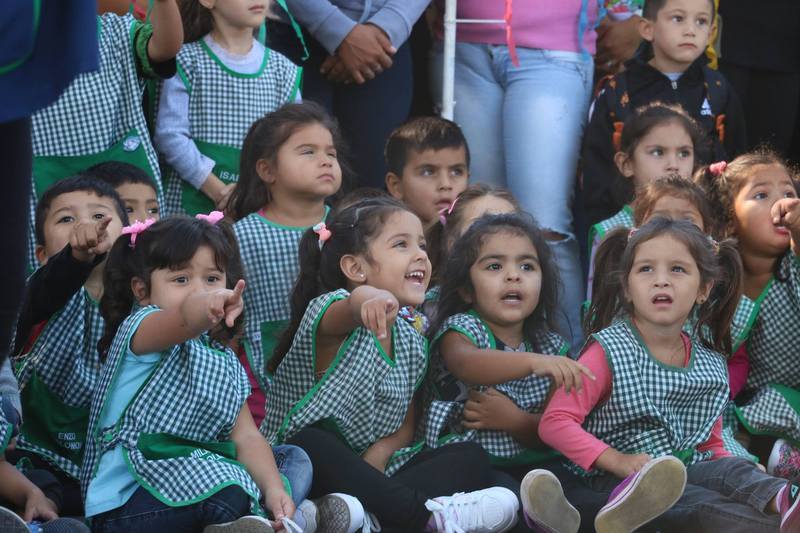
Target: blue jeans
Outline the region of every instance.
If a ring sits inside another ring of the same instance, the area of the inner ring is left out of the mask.
[[[471,180],[508,188],[548,234],[564,288],[559,304],[558,325],[575,350],[581,345],[580,306],[584,297],[585,280],[580,265],[578,245],[574,235],[571,205],[583,131],[587,121],[592,88],[593,62],[590,57],[577,53],[517,47],[520,67],[513,67],[506,46],[459,42],[456,46],[455,69],[455,120],[461,127],[472,149]],[[441,102],[442,64],[442,42],[436,42],[432,51],[431,74],[435,102]]]
[[[278,470],[288,481],[291,487],[291,495],[296,507],[307,497],[311,487],[313,478],[313,468],[310,458],[302,448],[292,445],[279,445],[272,448]]]

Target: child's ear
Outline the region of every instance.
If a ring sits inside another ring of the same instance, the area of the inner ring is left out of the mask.
[[[256,162],[256,171],[262,181],[266,183],[272,185],[275,181],[275,175],[272,169],[272,166],[268,160],[264,159],[258,159]]]
[[[392,172],[388,172],[385,179],[387,190],[392,197],[399,200],[403,201],[403,195],[402,178],[394,173]]]
[[[471,292],[465,288],[459,286],[458,291],[459,295],[465,303],[469,304],[473,304],[473,298]]]
[[[634,173],[632,163],[629,156],[624,152],[616,152],[614,156],[614,162],[617,168],[622,175],[627,178],[632,178]]]
[[[36,245],[35,252],[35,256],[38,262],[41,266],[46,264],[48,259],[44,245]]]
[[[349,255],[343,255],[340,260],[340,267],[347,279],[356,284],[359,285],[366,283],[366,265],[364,259],[358,256],[347,254]]]
[[[705,286],[700,287],[696,301],[697,304],[701,305],[705,303],[708,299],[711,291],[713,289],[714,283],[713,281],[709,281]]]
[[[642,17],[639,22],[638,30],[641,37],[645,40],[649,42],[653,42],[654,28],[654,22]]]
[[[141,278],[137,277],[133,277],[131,281],[131,289],[134,296],[138,303],[143,306],[149,305],[150,299],[148,289],[146,283]]]

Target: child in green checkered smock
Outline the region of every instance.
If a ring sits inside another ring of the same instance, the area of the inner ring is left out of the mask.
[[[198,1],[184,1],[181,10],[185,42],[177,57],[177,75],[165,81],[160,88],[154,139],[154,145],[167,164],[163,169],[167,210],[171,213],[197,214],[225,206],[240,176],[240,161],[246,134],[254,122],[285,104],[298,99],[302,70],[281,54],[266,47],[254,37],[254,30],[263,26],[267,12],[266,6],[248,8],[248,4],[224,1],[209,4]]]
[[[256,121],[245,138],[240,179],[231,197],[228,214],[235,220],[234,229],[240,248],[248,286],[245,296],[245,334],[239,343],[239,357],[253,377],[253,393],[248,403],[258,424],[264,418],[264,395],[270,383],[267,367],[279,335],[286,326],[290,317],[290,294],[300,270],[298,250],[301,237],[308,228],[324,221],[328,214],[326,199],[337,193],[342,183],[342,171],[339,161],[341,138],[337,124],[318,104],[310,103],[288,104]]]
[[[139,22],[131,15],[119,16],[110,12],[98,17],[100,66],[98,70],[78,76],[56,102],[32,116],[33,174],[33,191],[31,197],[31,227],[33,227],[33,208],[45,189],[57,181],[104,161],[115,160],[133,164],[147,171],[157,185],[161,201],[161,182],[157,156],[151,142],[142,105],[146,79],[169,78],[175,73],[175,57],[183,41],[180,17],[175,0],[153,1],[148,24]],[[34,250],[34,236],[31,230],[30,243]],[[30,257],[31,264],[35,265],[35,257]]]
[[[102,294],[106,254],[127,221],[125,207],[112,187],[89,176],[77,176],[61,180],[45,191],[37,206],[35,231],[37,238],[36,255],[42,266],[29,278],[17,323],[14,364],[25,417],[12,461],[24,466],[48,470],[53,474],[64,492],[60,512],[70,515],[82,515],[78,479],[83,457],[89,405],[100,373],[101,365],[96,347],[104,328],[98,302]]]
[[[558,277],[542,232],[528,216],[510,215],[482,215],[455,243],[442,272],[443,285],[438,310],[439,318],[431,333],[430,403],[424,422],[425,442],[433,447],[466,440],[478,442],[490,454],[493,464],[513,490],[519,491],[519,483],[532,465],[555,457],[553,451],[542,447],[537,436],[538,422],[551,389],[564,385],[568,390],[581,381],[582,366],[565,356],[568,348],[562,337],[552,331],[551,321],[559,288]]]
[[[771,472],[792,479],[800,479],[800,371],[795,363],[796,345],[800,340],[797,324],[800,319],[800,265],[798,261],[800,226],[795,177],[778,154],[763,150],[742,155],[730,163],[714,165],[699,175],[715,204],[715,211],[720,213],[720,224],[730,236],[737,238],[739,251],[745,266],[744,296],[753,302],[745,344],[746,356],[731,374],[731,388],[739,394],[735,398],[737,419],[750,434],[778,437],[768,464]]]
[[[421,414],[418,391],[428,368],[427,342],[410,323],[397,316],[400,309],[422,303],[432,269],[425,250],[425,237],[420,219],[395,200],[385,197],[360,200],[337,211],[328,222],[307,231],[300,242],[300,274],[291,297],[292,316],[269,364],[274,378],[267,393],[266,414],[261,430],[273,444],[288,442],[303,447],[314,465],[314,491],[330,492],[345,491],[356,496],[384,528],[402,531],[436,530],[499,531],[513,526],[517,506],[516,495],[502,488],[474,491],[488,486],[489,476],[487,455],[472,443],[457,444],[437,450],[425,450],[422,442],[414,442],[414,430]]]
[[[615,199],[622,206],[621,210],[611,217],[595,224],[590,228],[588,241],[590,262],[587,286],[587,300],[591,301],[595,268],[594,263],[597,247],[609,232],[618,227],[634,227],[633,210],[629,204],[643,187],[657,178],[675,173],[686,180],[690,180],[695,167],[695,151],[703,146],[702,132],[696,122],[679,106],[656,102],[638,109],[627,119],[614,147],[616,153],[613,158],[620,175],[613,186]]]
[[[441,211],[439,221],[425,232],[428,242],[428,252],[433,266],[432,283],[433,287],[429,289],[421,310],[431,319],[435,316],[440,294],[441,274],[456,241],[468,229],[472,223],[484,214],[520,213],[520,207],[516,199],[508,190],[480,183],[471,185],[461,192],[451,206]]]
[[[247,377],[233,352],[222,343],[235,332],[243,310],[241,264],[233,233],[218,211],[198,218],[177,217],[125,227],[125,236],[110,251],[107,268],[107,283],[101,304],[107,327],[98,346],[105,362],[91,406],[85,459],[80,473],[87,517],[92,517],[94,529],[108,531],[203,530],[207,525],[232,523],[230,529],[250,527],[249,531],[268,531],[267,513],[287,527],[291,518],[306,518],[296,511],[286,480],[277,467],[268,442],[260,435],[245,404],[250,389]],[[149,513],[154,517],[142,523],[136,518]]]
[[[539,437],[569,459],[561,476],[568,499],[585,513],[591,508],[596,531],[635,531],[646,524],[647,529],[670,531],[777,531],[792,531],[800,525],[797,498],[798,487],[764,473],[748,459],[732,456],[722,445],[722,415],[729,396],[726,357],[731,351],[730,321],[736,310],[743,271],[734,240],[714,244],[694,223],[657,216],[634,232],[621,228],[609,234],[598,250],[598,272],[608,273],[606,282],[595,295],[587,328],[592,337],[579,358],[598,379],[583,381],[583,388],[568,395],[559,389],[553,395],[539,424]],[[569,508],[557,479],[547,472],[532,471],[523,482],[523,506],[531,510],[532,519],[560,531],[566,530],[549,508]],[[691,314],[697,315],[692,333],[683,329]],[[607,503],[598,509],[597,504],[608,498]]]

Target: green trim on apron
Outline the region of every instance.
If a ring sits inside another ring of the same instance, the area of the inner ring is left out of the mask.
[[[215,162],[212,172],[226,185],[238,182],[239,177],[240,149],[219,144],[208,143],[195,138],[194,142],[201,153]],[[185,181],[181,179],[182,195],[182,206],[190,217],[200,213],[208,213],[216,208],[212,200],[202,192]]]
[[[144,146],[145,141],[135,128],[127,132],[122,139],[108,149],[100,153],[77,156],[36,156],[33,160],[33,173],[36,193],[38,198],[52,185],[65,178],[81,172],[96,164],[109,161],[119,161],[131,164],[143,170],[155,181],[156,175],[150,166]]]
[[[589,249],[589,258],[592,254],[594,240],[601,241],[609,231],[618,227],[623,227],[625,223],[629,220],[632,226],[633,220],[633,212],[630,205],[626,203],[620,211],[611,217],[591,226],[589,233],[588,243]],[[618,221],[622,224],[617,224]]]
[[[770,436],[787,440],[795,447],[800,447],[800,440],[782,431],[776,430],[762,430],[755,427],[749,422],[742,408],[735,406],[735,415],[749,434],[758,435]],[[789,406],[800,416],[800,391],[784,385],[778,384],[767,385],[776,392],[780,394]]]
[[[16,59],[5,65],[0,65],[0,75],[4,75],[18,68],[30,58],[34,50],[38,33],[41,9],[41,0],[32,0],[31,26],[31,33],[28,39],[25,39],[24,47],[15,52],[20,55]],[[16,20],[14,24],[21,24],[23,21]]]
[[[59,397],[52,393],[45,383],[40,379],[34,369],[30,378],[20,392],[22,401],[26,408],[24,421],[20,428],[20,432],[28,442],[42,449],[54,452],[57,450],[59,454],[79,467],[82,463],[89,419],[89,409],[80,407],[66,405]]]
[[[286,0],[276,0],[277,4],[284,10],[288,17],[291,26],[294,30],[300,42],[303,49],[303,54],[301,61],[305,62],[310,56],[303,34],[302,29],[296,21],[290,11],[287,5]]]
[[[236,78],[257,78],[262,74],[269,60],[271,49],[266,48],[262,62],[257,71],[252,73],[242,73],[232,70],[225,65],[208,46],[202,38],[196,42],[198,42],[200,46],[217,65],[225,72],[229,75]]]
[[[262,354],[262,358],[264,365],[264,372],[267,377],[271,376],[266,368],[274,354],[274,351],[279,341],[281,335],[288,326],[290,320],[275,320],[273,321],[265,321],[260,324]],[[252,369],[252,360],[251,367]]]

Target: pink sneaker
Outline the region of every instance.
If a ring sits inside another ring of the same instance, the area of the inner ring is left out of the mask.
[[[793,482],[800,482],[800,449],[793,446],[782,439],[778,439],[775,443],[767,464],[767,470],[771,475],[789,480]]]
[[[781,518],[780,529],[780,533],[795,533],[800,531],[800,505],[798,505],[800,492],[800,486],[792,483],[788,483],[777,493],[777,505]]]
[[[686,482],[686,469],[682,462],[673,456],[662,456],[649,462],[638,472],[629,476],[618,485],[611,494],[608,502],[598,513],[595,519],[595,526],[597,533],[628,533],[653,520],[671,508],[683,494]]]

